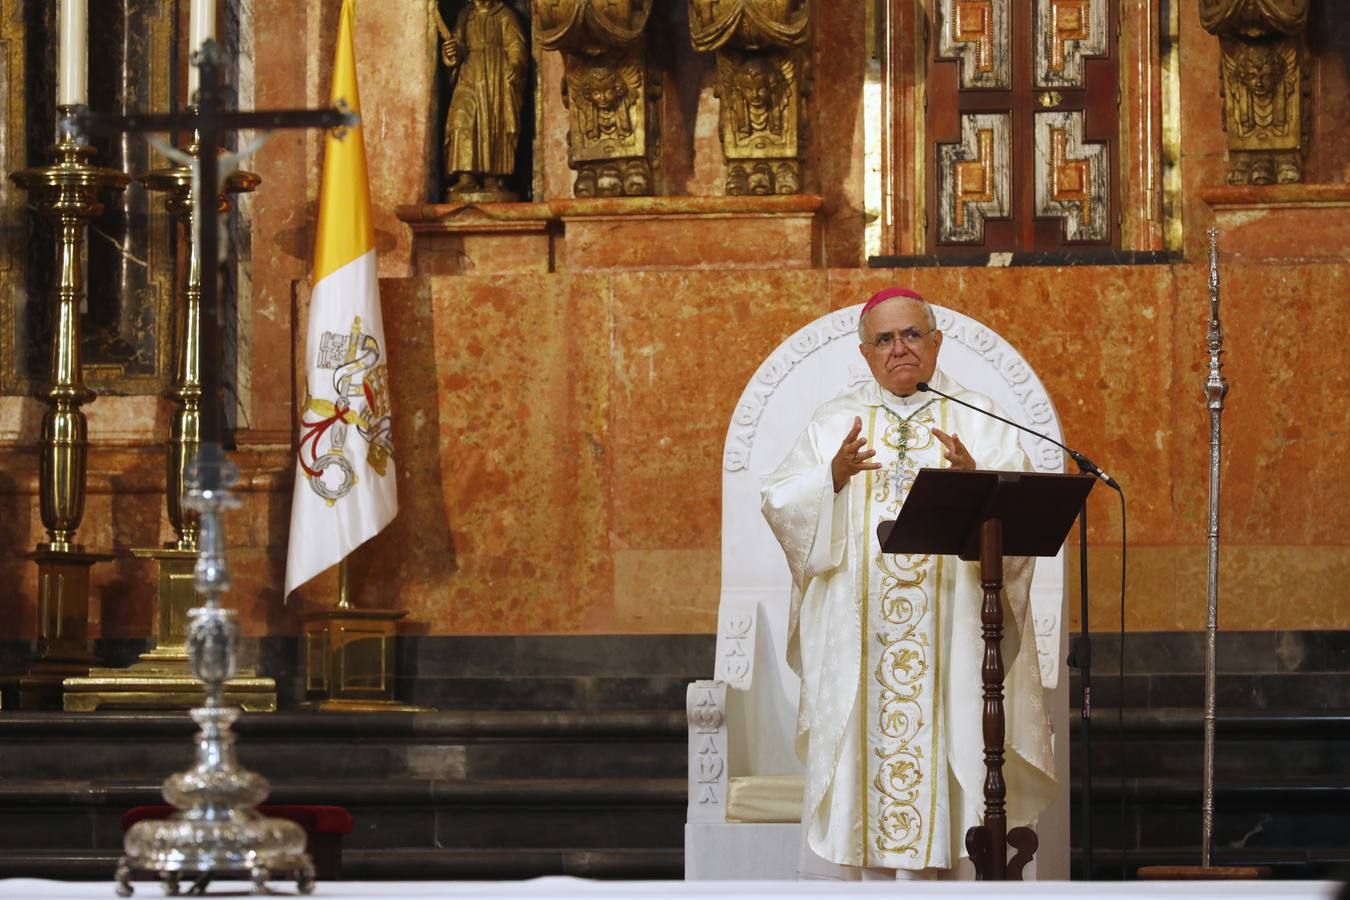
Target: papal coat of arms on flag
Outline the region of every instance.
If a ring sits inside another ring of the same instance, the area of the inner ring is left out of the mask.
[[[359,125],[340,137],[331,133],[326,140],[305,354],[305,396],[299,410],[299,435],[285,586],[285,594],[337,563],[386,526],[397,512],[396,476],[391,432],[392,416],[385,335],[381,316],[363,130]],[[332,102],[360,112],[353,39],[351,0],[344,0],[340,16],[331,95]]]
[[[393,452],[387,366],[383,363],[381,347],[373,335],[363,332],[360,317],[355,317],[349,333],[324,332],[320,340],[317,357],[310,365],[332,372],[331,385],[332,399],[315,397],[307,385],[298,452],[300,467],[312,490],[331,505],[349,494],[360,479],[345,448],[355,428],[356,438],[365,442],[366,462],[377,475],[384,476]]]

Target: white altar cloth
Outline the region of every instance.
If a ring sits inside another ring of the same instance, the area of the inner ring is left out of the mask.
[[[1003,900],[1102,898],[1116,900],[1331,900],[1341,886],[1337,883],[1309,881],[1194,882],[1044,882],[1006,883],[758,882],[597,881],[566,877],[549,877],[523,881],[320,882],[311,897],[353,900],[399,900],[403,898],[485,898],[497,900],[603,900],[610,898],[642,898],[646,900],[729,900],[797,898],[804,900],[852,900],[859,897],[886,897]],[[114,900],[114,882],[72,882],[32,879],[0,879],[0,900]],[[207,896],[249,897],[247,882],[214,882]],[[137,881],[134,898],[162,898],[161,886],[152,881]],[[274,882],[268,886],[282,895],[296,896],[294,883]]]

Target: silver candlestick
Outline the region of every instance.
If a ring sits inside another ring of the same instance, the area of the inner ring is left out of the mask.
[[[175,895],[184,876],[194,879],[200,892],[214,876],[251,878],[255,894],[266,892],[265,883],[275,875],[293,875],[302,894],[314,890],[314,866],[305,852],[306,834],[293,822],[262,817],[253,809],[267,797],[269,786],[264,777],[241,768],[235,758],[232,725],[240,710],[223,704],[224,683],[236,672],[235,646],[239,630],[235,611],[221,608],[219,595],[229,588],[222,519],[224,510],[240,505],[230,488],[238,479],[238,468],[226,459],[218,443],[203,443],[195,461],[187,468],[185,505],[200,515],[199,554],[194,571],[195,587],[205,604],[191,610],[186,648],[193,673],[205,683],[205,704],[189,713],[198,724],[196,764],[187,771],[170,776],[163,784],[163,797],[179,810],[169,819],[138,822],[126,833],[124,855],[116,872],[117,894],[125,898],[132,894],[131,877],[136,870],[157,873],[167,894]]]
[[[1210,413],[1210,468],[1208,534],[1208,589],[1206,634],[1202,817],[1202,867],[1210,867],[1213,831],[1214,791],[1214,755],[1216,712],[1216,639],[1218,624],[1219,566],[1221,429],[1221,420],[1228,384],[1221,373],[1223,336],[1219,315],[1218,229],[1211,226],[1208,230],[1209,242],[1209,273],[1210,317],[1208,329],[1209,368],[1204,391]]]

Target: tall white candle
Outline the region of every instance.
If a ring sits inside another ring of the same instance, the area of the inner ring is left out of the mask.
[[[199,86],[199,69],[190,63],[192,56],[206,40],[215,38],[216,8],[216,0],[191,0],[189,23],[189,45],[188,94],[190,103]]]
[[[87,0],[61,0],[58,10],[59,56],[57,87],[57,105],[71,105],[86,104],[88,83],[87,70],[88,49],[87,32]]]

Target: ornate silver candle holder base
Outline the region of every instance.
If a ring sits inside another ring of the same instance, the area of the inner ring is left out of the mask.
[[[194,768],[166,779],[163,788],[164,798],[180,809],[171,819],[138,822],[126,833],[124,855],[115,874],[118,896],[132,895],[131,877],[137,872],[156,873],[169,896],[178,894],[181,880],[195,881],[190,893],[204,893],[209,880],[223,878],[252,880],[254,893],[265,893],[265,882],[280,877],[293,877],[301,894],[313,891],[316,871],[305,852],[306,834],[293,822],[260,816],[252,808],[267,797],[268,785],[264,777],[238,767],[234,759],[234,737],[229,728],[240,711],[235,707],[204,707],[192,710],[191,716],[199,724],[197,762]],[[221,619],[231,617],[230,611],[197,609],[194,614],[226,613]]]
[[[137,822],[124,836],[124,855],[115,874],[118,896],[131,896],[133,872],[156,873],[168,894],[177,894],[184,877],[195,880],[191,892],[203,895],[210,880],[219,878],[250,879],[255,893],[266,893],[266,882],[278,876],[294,876],[300,894],[314,890],[314,865],[305,853],[306,835],[296,823],[259,816],[254,808],[268,796],[267,779],[238,765],[232,726],[241,711],[224,703],[224,684],[237,672],[235,652],[239,630],[235,611],[221,608],[220,595],[229,585],[222,524],[223,510],[240,505],[229,488],[237,481],[238,469],[226,459],[218,442],[203,443],[195,461],[188,468],[184,505],[200,515],[200,550],[194,569],[195,586],[205,605],[190,610],[186,647],[193,674],[204,683],[206,702],[189,713],[201,729],[196,736],[196,760],[192,768],[165,779],[162,796],[178,810],[169,820]]]

